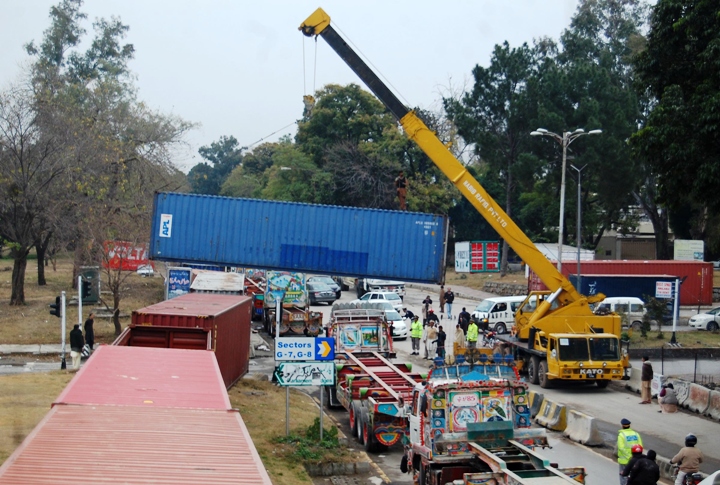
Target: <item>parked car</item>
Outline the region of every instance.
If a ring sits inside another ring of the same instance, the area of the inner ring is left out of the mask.
[[[500,334],[506,333],[514,324],[514,315],[517,309],[527,297],[525,296],[512,296],[510,297],[493,297],[484,300],[476,306],[471,315],[471,317],[480,328],[486,328]]]
[[[719,323],[720,321],[720,307],[716,307],[706,312],[696,314],[689,319],[689,326],[698,329],[704,329],[710,331],[717,331],[720,327]]]
[[[370,292],[365,294],[360,298],[351,302],[354,303],[370,302],[385,301],[389,301],[392,305],[395,310],[399,313],[401,312],[403,307],[403,303],[400,297],[397,293],[393,292]]]
[[[340,299],[342,291],[340,286],[332,277],[323,275],[314,275],[307,278],[307,283],[314,282],[319,282],[324,283],[332,289],[335,293],[336,299]]]
[[[385,313],[386,319],[389,324],[392,324],[392,333],[393,339],[398,340],[403,340],[407,339],[408,335],[408,330],[407,325],[401,316],[397,311],[393,310],[386,310]]]
[[[144,277],[153,276],[154,276],[154,270],[152,266],[150,265],[142,265],[137,268],[137,274],[138,274]]]
[[[331,306],[337,298],[334,290],[324,283],[315,281],[317,282],[307,282],[306,286],[308,293],[310,305],[321,303],[327,303]]]
[[[621,314],[625,316],[622,323],[624,328],[630,327],[635,331],[640,331],[642,326],[643,318],[646,312],[643,300],[636,297],[607,297],[595,307],[594,313],[599,314],[603,314],[611,312]]]

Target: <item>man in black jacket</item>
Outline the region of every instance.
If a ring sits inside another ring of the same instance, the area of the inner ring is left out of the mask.
[[[659,467],[655,460],[656,458],[656,452],[653,450],[648,450],[647,455],[639,459],[634,465],[630,472],[627,484],[630,485],[656,485],[658,480],[660,479],[660,472]]]
[[[82,349],[84,345],[84,338],[79,324],[75,324],[73,329],[70,333],[70,339],[71,353],[73,369],[79,369],[80,365]]]

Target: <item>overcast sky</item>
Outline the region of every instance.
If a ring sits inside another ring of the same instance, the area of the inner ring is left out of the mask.
[[[494,46],[507,40],[512,47],[546,36],[558,39],[576,10],[577,0],[366,0],[362,1],[320,0],[86,0],[83,11],[88,14],[86,30],[92,34],[91,23],[95,18],[117,16],[131,28],[125,41],[135,46],[135,58],[129,63],[139,89],[139,98],[153,108],[202,125],[189,134],[190,152],[179,154],[176,163],[184,172],[202,160],[196,150],[226,135],[234,135],[242,146],[251,146],[259,141],[276,141],[281,135],[296,133],[294,122],[303,115],[302,96],[329,83],[361,83],[324,41],[306,38],[296,29],[319,5],[331,16],[333,26],[365,56],[408,105],[439,111],[441,95],[469,84],[472,69],[476,64],[487,65]],[[0,0],[0,88],[17,79],[28,60],[22,45],[32,40],[41,43],[43,32],[49,25],[49,9],[60,0]]]

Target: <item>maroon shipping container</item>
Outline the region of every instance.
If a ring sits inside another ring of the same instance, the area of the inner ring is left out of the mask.
[[[581,274],[608,275],[671,275],[686,280],[681,284],[680,299],[680,305],[712,305],[713,267],[711,262],[654,260],[648,261],[622,260],[590,260],[581,262]],[[528,287],[530,291],[538,291],[547,289],[536,274],[530,269]],[[577,266],[576,262],[563,261],[562,273],[567,277],[577,272]]]
[[[239,413],[235,410],[184,409],[177,408],[112,405],[56,405],[14,452],[0,467],[0,485],[21,484],[119,484],[137,484],[271,485],[270,479]]]
[[[137,310],[132,312],[132,324],[137,327],[144,326],[177,327],[200,329],[210,333],[211,348],[214,352],[227,389],[248,371],[249,364],[252,298],[246,296],[222,295],[203,293],[190,293]]]
[[[103,345],[96,350],[52,405],[64,404],[85,405],[117,405],[151,407],[167,407],[224,410],[230,410],[231,406],[214,353],[193,350],[111,346]]]

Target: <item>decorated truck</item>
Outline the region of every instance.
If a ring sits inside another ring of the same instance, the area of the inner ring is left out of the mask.
[[[282,316],[279,330],[280,336],[317,336],[322,328],[322,313],[310,310],[305,274],[287,271],[265,271],[265,285],[263,299],[263,317],[266,331],[273,336],[276,332],[276,316],[277,300],[282,299]]]
[[[408,428],[401,468],[403,472],[412,473],[416,483],[425,485],[466,484],[556,484],[583,483],[586,473],[583,467],[559,469],[536,452],[534,448],[548,446],[544,428],[531,428],[527,384],[519,380],[516,368],[506,361],[495,363],[486,358],[475,364],[463,362],[461,357],[456,365],[434,365],[424,382],[416,384],[406,405]]]

